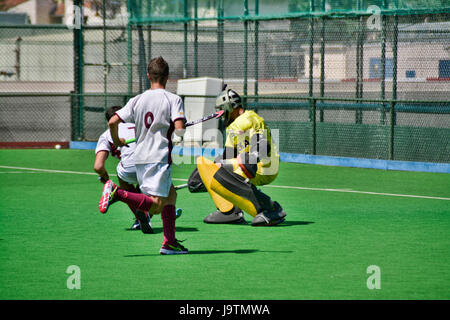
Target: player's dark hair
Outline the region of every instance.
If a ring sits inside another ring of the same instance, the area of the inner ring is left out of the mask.
[[[163,83],[168,76],[169,74],[169,66],[167,62],[160,56],[161,57],[153,58],[149,63],[147,69],[148,74],[150,82],[159,83]]]
[[[108,122],[116,112],[122,108],[121,106],[113,106],[109,108],[105,111],[105,117]]]

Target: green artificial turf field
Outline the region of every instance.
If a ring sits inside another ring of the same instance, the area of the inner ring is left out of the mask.
[[[186,256],[160,256],[159,251],[162,240],[162,225],[159,215],[152,218],[155,234],[145,235],[138,231],[128,231],[133,221],[132,214],[124,203],[115,203],[104,216],[97,209],[102,187],[93,172],[94,150],[0,150],[0,175],[2,179],[0,197],[0,299],[221,299],[450,299],[450,174],[389,171],[282,163],[279,175],[272,185],[261,189],[282,205],[287,213],[287,221],[277,227],[257,228],[247,225],[207,225],[202,222],[204,216],[216,209],[206,193],[191,195],[187,189],[179,190],[177,206],[183,208],[183,215],[177,222],[177,236],[191,252]],[[80,289],[67,289],[67,281],[70,276],[66,271],[71,264],[80,267]],[[195,165],[173,166],[174,184],[183,184]],[[368,290],[367,279],[373,275],[366,270],[371,264],[379,267],[381,289]],[[116,160],[108,159],[109,173],[115,173]],[[28,170],[32,168],[60,171]],[[249,223],[252,217],[245,215]]]

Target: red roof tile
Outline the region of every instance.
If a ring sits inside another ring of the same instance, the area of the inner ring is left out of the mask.
[[[0,11],[5,11],[10,9],[18,5],[28,1],[29,0],[4,0],[0,1]]]

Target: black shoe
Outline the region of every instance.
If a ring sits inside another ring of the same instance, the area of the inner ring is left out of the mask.
[[[273,226],[282,223],[285,219],[286,214],[283,210],[281,206],[276,202],[274,202],[273,206],[273,210],[269,211],[268,210],[264,210],[260,213],[255,216],[251,223],[252,226]]]
[[[131,230],[140,230],[141,228],[140,229],[140,224],[138,220],[136,219],[131,227]]]
[[[140,226],[140,230],[145,234],[153,234],[154,232],[151,223],[150,219],[150,215],[143,211],[137,210],[136,209],[136,214],[135,214]]]
[[[243,215],[242,211],[238,208],[237,207],[233,207],[233,209],[228,212],[225,213],[218,210],[212,213],[205,217],[203,221],[206,223],[215,224],[232,224],[247,223],[244,218]]]

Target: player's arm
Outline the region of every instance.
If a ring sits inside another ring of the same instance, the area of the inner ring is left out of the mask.
[[[99,178],[100,182],[105,183],[109,180],[109,176],[105,168],[105,162],[109,155],[109,151],[99,151],[96,155],[96,156],[94,164],[94,170],[99,176]]]
[[[236,164],[236,158],[239,159],[239,152],[243,152],[241,151],[238,145],[241,141],[242,143],[245,138],[246,132],[251,129],[253,124],[251,120],[245,116],[241,116],[234,120],[232,124],[227,128],[227,132],[225,144],[224,152],[221,159],[215,161],[218,167],[222,166],[230,169],[228,170],[234,171]]]
[[[125,139],[123,138],[119,138],[119,132],[118,134],[119,128],[119,123],[123,121],[116,114],[109,120],[108,125],[109,126],[114,145],[118,147],[125,146],[126,146]]]
[[[179,118],[181,119],[176,119],[174,122],[174,132],[177,136],[182,137],[183,137],[186,130],[185,123],[185,119],[183,118]]]
[[[186,128],[185,124],[186,122],[185,114],[184,109],[184,105],[182,100],[181,97],[177,97],[173,104],[170,105],[170,120],[173,121],[174,125],[174,133],[179,137],[183,138]]]
[[[249,152],[243,152],[238,155],[237,159],[240,167],[247,177],[251,179],[254,178],[258,169],[258,163],[261,161],[266,161],[267,158],[270,152],[270,144],[267,139],[265,135],[261,133],[256,133],[251,136],[250,141],[250,147]]]
[[[257,126],[258,121],[249,117],[242,117],[242,121],[236,123],[241,131],[248,132],[249,136],[248,147],[241,151],[237,158],[238,163],[242,170],[245,174],[250,179],[254,178],[258,169],[258,164],[261,160],[265,160],[270,153],[270,143],[267,137],[267,132]]]

